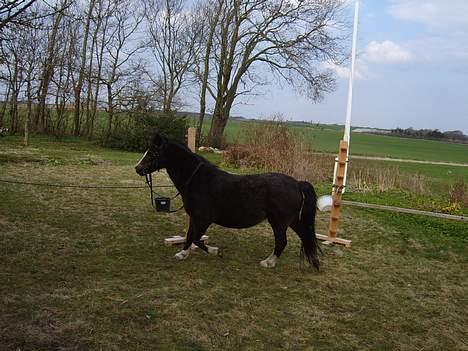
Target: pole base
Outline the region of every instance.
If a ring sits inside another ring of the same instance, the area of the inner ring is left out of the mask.
[[[185,243],[186,239],[182,236],[177,235],[175,236],[169,237],[165,239],[164,240],[164,244],[168,246],[174,245],[181,244]],[[203,241],[206,245],[208,242],[208,237],[207,235],[203,235],[201,239],[201,241]]]
[[[316,235],[317,239],[325,241],[322,243],[326,245],[334,244],[338,244],[343,245],[346,247],[351,247],[352,240],[349,240],[337,237],[333,237],[317,233]]]

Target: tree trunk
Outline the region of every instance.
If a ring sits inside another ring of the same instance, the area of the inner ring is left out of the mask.
[[[197,147],[200,146],[201,142],[202,131],[204,119],[206,111],[206,86],[204,90],[204,88],[202,88],[200,99],[200,110],[199,117],[197,125],[196,134],[196,139]]]
[[[25,147],[29,146],[29,130],[30,122],[32,114],[32,87],[31,80],[32,80],[30,72],[28,72],[27,91],[26,90],[27,102],[27,113],[26,117],[24,121],[24,138],[23,143]]]
[[[224,132],[229,116],[229,112],[222,108],[217,108],[219,109],[215,109],[215,113],[214,113],[212,118],[211,125],[208,137],[208,141],[209,145],[218,148],[224,147]]]
[[[95,37],[96,35],[96,52],[97,68],[96,83],[94,92],[94,96],[92,105],[92,109],[90,119],[90,127],[88,137],[89,141],[93,138],[94,134],[95,120],[97,112],[97,107],[98,101],[101,82],[101,77],[103,65],[104,52],[105,48],[105,38],[107,31],[108,21],[107,18],[103,25],[102,36],[101,40],[101,44],[99,47],[97,39],[98,32],[98,28],[96,28]],[[101,22],[99,22],[99,26],[101,26]]]
[[[90,0],[88,10],[84,31],[83,41],[82,46],[81,59],[78,80],[74,90],[75,95],[74,114],[74,130],[73,134],[76,136],[80,136],[81,123],[80,119],[81,99],[81,92],[84,80],[84,74],[86,62],[87,51],[89,31],[93,8],[94,8],[95,0]]]
[[[6,110],[10,96],[11,87],[9,84],[8,87],[2,106],[0,112],[0,126],[1,128],[4,124],[4,118]]]
[[[209,29],[208,38],[206,45],[206,48],[203,65],[203,74],[201,83],[200,104],[200,111],[196,134],[196,142],[198,147],[201,142],[203,124],[206,111],[206,96],[208,85],[209,74],[210,64],[210,58],[213,45],[213,39],[216,27],[219,21],[219,17],[221,12],[222,5],[218,2],[218,7],[211,21]]]
[[[95,36],[93,34],[93,38],[91,46],[91,53],[89,62],[89,66],[87,78],[87,88],[86,111],[86,116],[85,135],[89,137],[91,128],[90,126],[91,120],[91,102],[93,94],[92,83],[92,72],[94,57]]]
[[[109,82],[108,84],[107,82],[108,105],[108,121],[107,128],[105,136],[105,144],[107,144],[110,138],[112,130],[113,118],[114,113],[113,104],[112,90],[112,86]]]
[[[18,109],[17,102],[18,104],[19,86],[19,81],[18,83],[19,76],[18,58],[15,54],[15,61],[14,68],[12,74],[10,83],[12,87],[12,93],[9,106],[10,110],[9,109],[10,121],[10,128],[11,134],[15,134],[18,128],[17,124],[18,120]]]
[[[15,134],[17,131],[18,127],[17,122],[18,124],[18,107],[17,103],[19,91],[15,89],[14,89],[11,97],[10,104],[10,113],[9,111],[10,117],[10,128],[11,134]]]
[[[35,128],[44,131],[46,128],[46,119],[47,121],[46,112],[46,102],[49,86],[50,81],[52,77],[55,65],[54,63],[54,59],[57,34],[60,26],[61,21],[64,15],[63,10],[57,11],[57,13],[52,25],[51,31],[48,42],[47,50],[47,54],[45,60],[41,77],[41,82],[39,91],[38,96],[38,105],[36,114],[35,119]]]

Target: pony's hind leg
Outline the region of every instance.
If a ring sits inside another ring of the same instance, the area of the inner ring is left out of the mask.
[[[287,238],[286,233],[287,227],[280,225],[275,225],[270,223],[272,226],[275,238],[275,246],[274,250],[270,256],[260,262],[260,266],[267,268],[271,268],[275,267],[277,260],[281,255],[283,251],[287,244]]]
[[[302,243],[301,252],[301,257],[305,258],[306,260],[318,270],[319,270],[320,263],[318,257],[318,250],[322,251],[321,250],[317,243],[317,240],[313,228],[302,222],[297,222],[290,225],[291,228],[297,233],[300,238]]]
[[[195,241],[194,240],[194,244],[198,246],[199,248],[203,250],[209,254],[215,255],[219,257],[222,257],[222,251],[220,248],[213,246],[206,245],[203,241],[199,240]]]

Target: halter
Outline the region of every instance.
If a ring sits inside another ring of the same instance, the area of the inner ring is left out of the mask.
[[[146,174],[145,172],[145,180],[148,187],[150,191],[151,204],[154,209],[159,212],[163,212],[174,213],[179,211],[185,206],[183,205],[175,210],[170,210],[170,202],[182,194],[180,193],[183,192],[190,183],[195,175],[198,171],[202,165],[202,162],[199,163],[190,176],[181,189],[177,194],[170,198],[168,197],[154,197],[155,191],[153,191],[153,186],[152,173]]]

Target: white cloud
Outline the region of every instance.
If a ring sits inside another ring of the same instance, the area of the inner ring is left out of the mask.
[[[414,56],[410,51],[391,41],[387,40],[381,42],[375,41],[371,41],[365,49],[361,51],[356,60],[355,79],[364,80],[373,78],[370,67],[371,64],[401,64],[409,62],[413,60]],[[334,71],[338,78],[345,79],[349,79],[350,75],[350,61],[348,61],[346,66],[328,62],[321,66],[325,69],[330,69]]]
[[[468,25],[468,0],[462,0],[391,0],[389,12],[393,16],[400,19],[424,24],[435,27],[444,27],[461,25],[465,26]]]
[[[350,75],[350,67],[346,66],[338,65],[334,63],[333,63],[328,62],[323,64],[323,68],[333,70],[338,78],[345,79],[349,79]],[[354,78],[359,80],[363,80],[367,78],[367,73],[366,75],[367,68],[364,62],[358,60],[356,64],[355,72],[354,74]]]
[[[366,48],[363,53],[363,57],[366,61],[376,63],[405,63],[413,60],[413,54],[399,45],[391,41],[387,40],[381,42],[375,41],[371,41]]]

